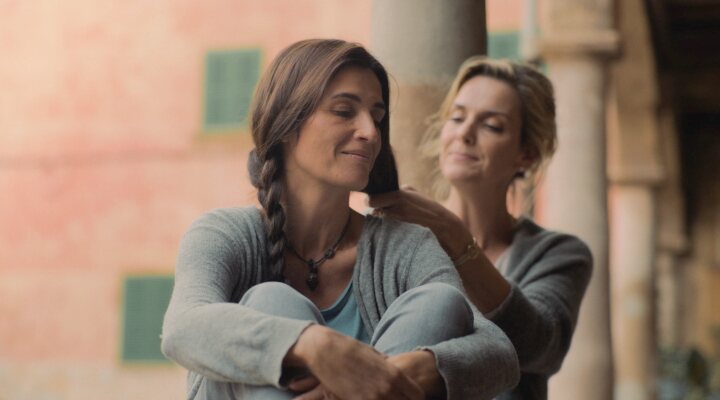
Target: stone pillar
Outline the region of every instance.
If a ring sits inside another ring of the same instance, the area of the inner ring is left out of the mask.
[[[547,227],[576,234],[589,245],[594,257],[594,272],[582,306],[572,346],[560,372],[550,380],[550,399],[608,400],[612,398],[613,378],[609,300],[608,241],[605,110],[609,58],[616,56],[619,46],[619,38],[614,28],[614,9],[611,1],[585,0],[548,0],[540,3],[540,53],[545,62],[556,92],[559,149],[549,166],[542,191],[540,219]]]
[[[612,109],[609,136],[608,172],[611,186],[610,208],[611,212],[611,266],[613,346],[615,358],[615,399],[620,400],[650,400],[654,398],[656,341],[655,326],[655,272],[657,243],[656,206],[657,187],[664,178],[661,160],[658,122],[658,83],[648,21],[643,0],[619,1],[619,30],[623,40],[623,56],[611,67]]]
[[[686,297],[683,293],[684,272],[678,260],[688,251],[689,242],[686,234],[685,205],[680,173],[680,151],[674,113],[670,105],[664,104],[659,108],[658,117],[660,144],[665,172],[665,179],[658,191],[658,215],[663,215],[658,221],[658,250],[656,284],[658,296],[657,303],[657,317],[658,345],[662,348],[677,348],[685,344],[684,339],[682,311],[685,307]]]
[[[432,166],[418,158],[417,147],[427,129],[427,118],[436,113],[461,63],[472,55],[485,54],[486,46],[485,2],[481,0],[454,0],[449,2],[433,0],[375,0],[373,6],[371,43],[370,48],[387,69],[391,77],[391,141],[398,163],[401,182],[427,192],[429,188]]]
[[[611,263],[613,295],[612,303],[613,315],[613,343],[615,359],[615,400],[649,400],[654,398],[655,359],[656,345],[654,326],[654,300],[653,295],[654,285],[655,231],[655,194],[651,187],[635,182],[613,184],[611,191]]]
[[[538,28],[537,23],[537,0],[524,0],[522,10],[522,21],[523,19],[520,35],[520,55],[523,60],[532,62],[537,61],[539,54],[537,43]]]

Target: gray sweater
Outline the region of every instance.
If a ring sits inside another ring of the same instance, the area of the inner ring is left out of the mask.
[[[237,304],[243,294],[252,286],[270,279],[265,263],[266,252],[265,231],[259,210],[252,208],[229,208],[216,210],[201,217],[193,223],[181,241],[176,267],[175,286],[163,324],[162,349],[164,354],[186,368],[214,380],[280,387],[282,360],[309,322],[267,315]],[[430,282],[444,282],[462,290],[462,285],[452,263],[429,230],[416,225],[368,216],[358,243],[357,258],[352,279],[354,292],[364,324],[370,336],[390,304],[405,291]],[[505,334],[473,308],[475,315],[475,330],[472,334],[427,347],[435,354],[439,371],[445,381],[449,399],[488,399],[517,384],[519,376],[518,362],[515,350]]]
[[[497,267],[512,285],[511,293],[499,308],[492,312],[491,320],[507,334],[517,350],[522,374],[519,386],[497,397],[503,400],[516,399],[531,400],[547,398],[547,383],[550,376],[559,370],[570,345],[581,302],[592,273],[592,256],[587,246],[575,236],[545,230],[528,219],[520,219],[511,246],[498,260]]]

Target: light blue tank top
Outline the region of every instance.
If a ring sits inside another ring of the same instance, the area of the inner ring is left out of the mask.
[[[370,344],[370,338],[367,333],[360,315],[358,306],[352,290],[352,281],[339,297],[337,301],[328,308],[320,311],[323,317],[327,326],[343,334],[354,338],[366,344]]]

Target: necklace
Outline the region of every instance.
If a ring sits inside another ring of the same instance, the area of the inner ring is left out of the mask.
[[[322,257],[316,260],[312,259],[306,259],[299,254],[288,241],[287,247],[292,253],[296,257],[307,265],[309,270],[308,276],[306,280],[306,284],[311,291],[314,291],[317,287],[319,283],[318,272],[318,267],[327,260],[333,258],[337,250],[339,245],[346,233],[350,224],[350,214],[342,231],[342,232],[334,244],[326,250]]]

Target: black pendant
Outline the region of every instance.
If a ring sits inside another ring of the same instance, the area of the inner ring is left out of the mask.
[[[316,289],[319,283],[318,273],[318,266],[314,260],[311,259],[307,261],[309,270],[309,274],[307,280],[306,278],[306,283],[310,290],[313,291]]]
[[[308,276],[306,283],[308,287],[311,291],[314,291],[317,287],[319,283],[318,275],[317,272],[313,272],[311,271]]]
[[[319,284],[318,267],[327,260],[332,258],[335,256],[339,246],[347,231],[350,224],[352,214],[349,214],[343,230],[335,243],[329,248],[325,252],[322,257],[317,260],[311,259],[307,260],[301,255],[288,243],[288,249],[300,260],[306,263],[308,267],[308,276],[306,280],[306,284],[311,291],[315,290]]]

